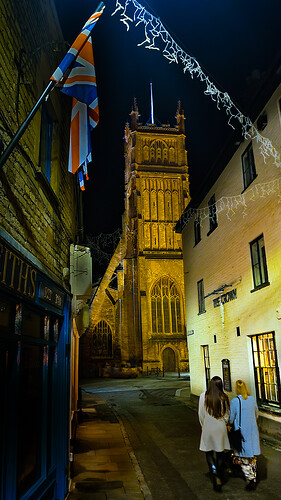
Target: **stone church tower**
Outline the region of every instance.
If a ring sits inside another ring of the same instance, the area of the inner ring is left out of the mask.
[[[187,160],[187,153],[185,149],[185,138],[184,115],[180,102],[177,110],[175,126],[150,124],[142,125],[139,121],[139,113],[135,101],[131,114],[131,127],[127,124],[125,130],[125,209],[123,217],[123,231],[120,242],[95,295],[90,313],[90,326],[81,343],[82,357],[82,373],[86,376],[97,373],[96,366],[100,375],[105,364],[128,363],[132,366],[142,366],[144,371],[154,372],[158,370],[173,371],[188,369],[188,355],[185,323],[183,262],[181,236],[174,231],[175,225],[190,199]]]

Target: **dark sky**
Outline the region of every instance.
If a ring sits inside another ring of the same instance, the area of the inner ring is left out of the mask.
[[[100,121],[93,133],[93,163],[89,170],[90,178],[83,193],[85,234],[111,233],[121,226],[121,218],[124,208],[124,172],[123,139],[125,123],[129,121],[133,98],[136,97],[141,116],[140,121],[145,123],[149,120],[150,110],[149,82],[153,82],[155,117],[162,123],[174,125],[178,99],[182,101],[186,117],[186,131],[191,194],[197,191],[203,178],[210,170],[217,155],[231,131],[224,110],[218,111],[214,102],[204,94],[204,85],[183,72],[182,67],[165,59],[160,51],[150,50],[136,45],[144,39],[143,26],[136,28],[132,25],[128,32],[120,20],[120,15],[110,16],[115,9],[115,0],[104,0],[106,7],[93,32],[93,40],[100,113]],[[281,0],[177,0],[173,2],[164,0],[150,0],[141,3],[162,22],[182,48],[197,59],[202,68],[219,89],[227,92],[242,112],[247,113],[250,97],[258,86],[262,77],[280,52],[280,34]],[[87,19],[100,3],[87,0],[55,0],[65,38],[72,43]]]

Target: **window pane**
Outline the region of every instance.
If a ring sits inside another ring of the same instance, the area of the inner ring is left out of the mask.
[[[2,332],[8,332],[10,331],[11,321],[11,316],[12,308],[11,303],[3,299],[0,299],[0,328]]]
[[[174,298],[171,302],[171,309],[172,325],[172,331],[175,332],[177,331],[176,320],[176,314],[175,305],[175,301]]]
[[[21,384],[20,403],[19,436],[18,459],[18,486],[20,495],[27,490],[40,475],[41,463],[40,459],[41,453],[41,435],[42,417],[41,413],[42,401],[42,351],[39,346],[23,345],[21,353]]]
[[[24,335],[33,337],[40,338],[41,332],[41,317],[39,314],[25,306],[24,308],[23,317],[23,333]]]

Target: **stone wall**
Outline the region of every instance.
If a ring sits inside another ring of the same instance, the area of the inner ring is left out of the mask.
[[[0,226],[37,258],[62,282],[62,267],[69,267],[69,243],[75,241],[77,224],[76,215],[76,179],[67,172],[69,123],[71,100],[55,89],[46,103],[47,109],[53,124],[51,157],[52,161],[50,183],[46,180],[43,166],[39,164],[40,152],[40,132],[42,106],[37,112],[20,141],[6,162],[0,175]],[[63,57],[67,49],[61,33],[53,3],[40,0],[31,4],[27,0],[19,1],[0,1],[0,98],[1,102],[0,119],[0,140],[5,148],[36,102],[49,81],[50,76]]]

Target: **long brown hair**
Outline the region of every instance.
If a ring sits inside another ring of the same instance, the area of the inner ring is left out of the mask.
[[[207,390],[205,394],[205,405],[207,412],[215,418],[219,418],[223,417],[229,408],[229,400],[228,396],[224,393],[223,388],[223,383],[221,378],[215,375],[210,381]]]

